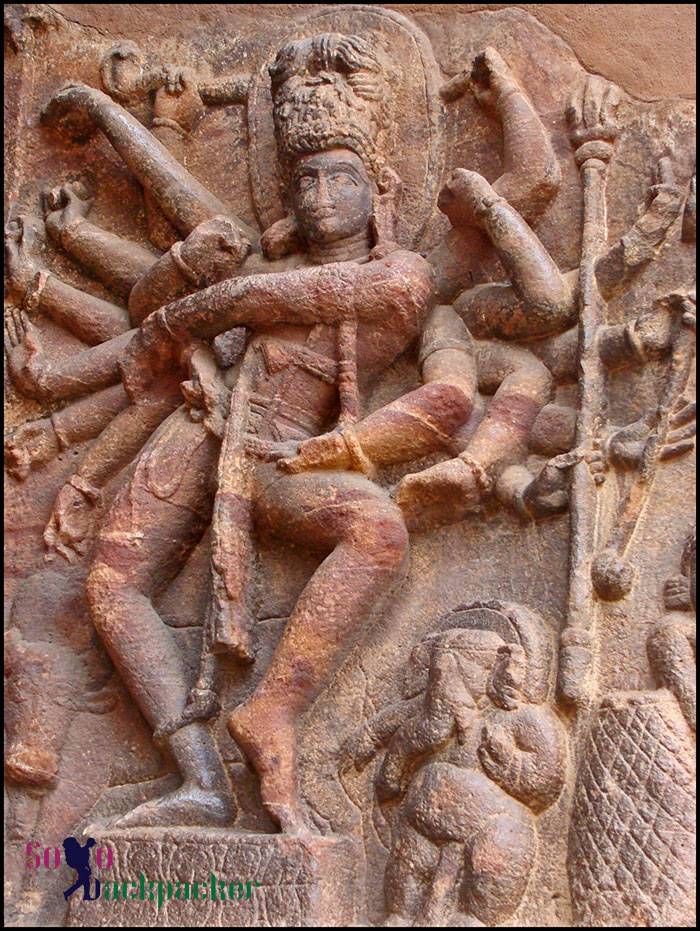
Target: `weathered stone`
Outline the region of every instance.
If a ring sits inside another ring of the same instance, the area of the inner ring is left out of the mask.
[[[695,706],[695,539],[690,515],[695,439],[695,150],[689,69],[691,5],[315,5],[155,5],[12,4],[6,7],[6,536],[7,882],[10,924],[233,925],[571,925],[692,923]],[[83,831],[113,848],[118,879],[173,880],[230,868],[262,882],[231,916],[212,902],[106,902],[78,899],[94,888],[95,846],[79,847]]]

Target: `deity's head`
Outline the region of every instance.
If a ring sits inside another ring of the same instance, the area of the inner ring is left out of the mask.
[[[294,216],[298,233],[310,245],[328,245],[368,234],[373,215],[377,178],[384,167],[383,156],[391,126],[391,105],[390,68],[381,53],[362,38],[331,33],[289,43],[280,50],[271,68],[273,111],[279,159],[289,207]]]

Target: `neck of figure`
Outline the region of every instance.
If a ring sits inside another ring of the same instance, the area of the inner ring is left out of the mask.
[[[309,242],[307,248],[307,257],[312,264],[319,265],[348,261],[359,261],[367,259],[373,245],[369,228],[350,237],[327,244]]]

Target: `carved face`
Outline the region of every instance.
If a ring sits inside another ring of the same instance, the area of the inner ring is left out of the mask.
[[[321,153],[302,156],[296,164],[293,179],[293,201],[296,218],[305,239],[310,242],[325,245],[348,239],[367,230],[372,215],[373,199],[372,185],[361,160],[355,153],[347,149],[338,148]]]

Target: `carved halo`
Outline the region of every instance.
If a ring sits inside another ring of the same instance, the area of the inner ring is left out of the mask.
[[[438,630],[457,629],[490,631],[496,634],[506,643],[516,643],[522,646],[527,659],[527,671],[524,692],[529,701],[539,703],[547,700],[552,684],[554,647],[552,635],[545,621],[539,613],[522,605],[493,600],[495,601],[480,601],[458,606],[439,619]]]
[[[438,94],[439,70],[427,38],[406,18],[392,11],[369,6],[343,5],[320,10],[302,19],[283,41],[275,43],[260,68],[252,77],[248,98],[249,146],[249,166],[252,195],[257,216],[263,230],[284,218],[286,213],[280,188],[281,171],[278,162],[274,131],[270,76],[268,70],[281,47],[292,41],[318,34],[334,32],[355,35],[386,47],[397,70],[394,111],[397,115],[392,149],[383,154],[387,165],[399,174],[404,185],[397,229],[397,239],[402,246],[413,249],[418,246],[435,204],[443,165],[442,140],[442,108]]]

